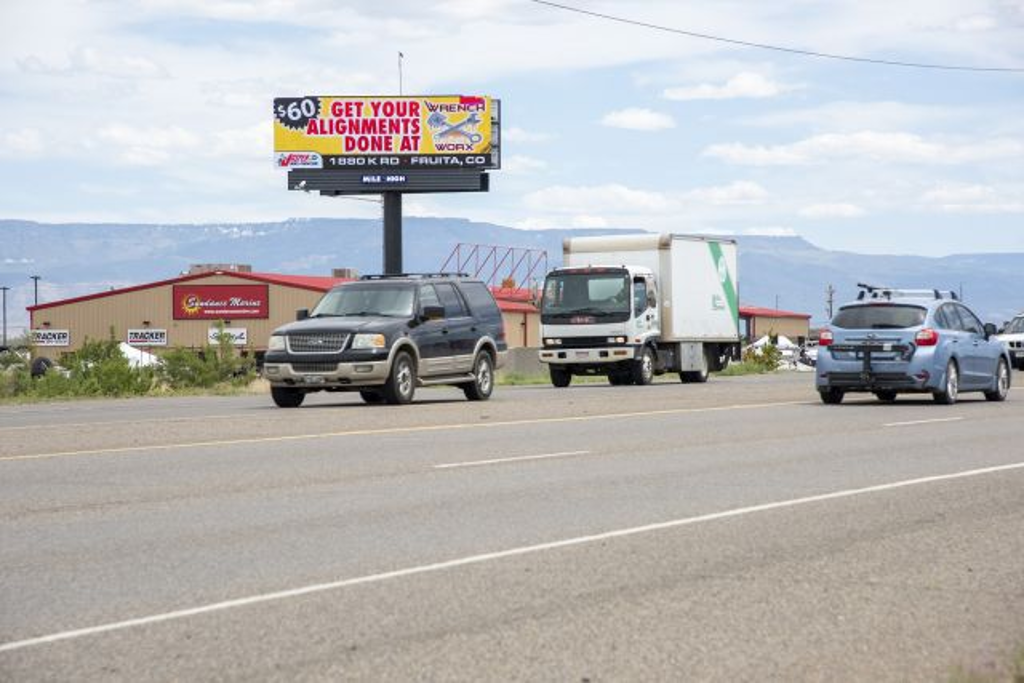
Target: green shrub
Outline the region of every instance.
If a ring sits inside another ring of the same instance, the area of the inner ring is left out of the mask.
[[[749,347],[743,354],[743,363],[752,366],[762,372],[775,372],[779,367],[782,356],[781,352],[775,344],[768,343],[759,348]]]
[[[255,376],[255,364],[252,359],[240,357],[236,352],[229,334],[225,333],[223,323],[218,323],[219,332],[216,345],[209,345],[199,350],[177,347],[161,354],[162,364],[160,370],[160,378],[169,388],[176,389],[199,388],[210,388],[220,385],[242,386],[252,381]]]

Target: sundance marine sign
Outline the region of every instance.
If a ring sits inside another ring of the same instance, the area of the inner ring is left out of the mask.
[[[373,169],[378,168],[498,168],[496,119],[498,110],[497,101],[485,96],[360,97],[306,96],[274,99],[274,139],[275,164],[282,167]]]

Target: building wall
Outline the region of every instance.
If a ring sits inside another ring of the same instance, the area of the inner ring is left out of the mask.
[[[782,317],[775,318],[769,317],[751,316],[750,321],[750,328],[751,342],[755,341],[761,337],[769,334],[786,336],[795,343],[799,343],[800,339],[806,340],[809,336],[809,319],[804,318]]]
[[[168,346],[202,347],[207,344],[208,329],[216,326],[216,320],[174,320],[173,282],[163,285],[49,307],[33,312],[33,329],[70,329],[70,345],[62,347],[40,346],[36,348],[37,355],[53,358],[80,348],[86,339],[109,339],[112,327],[115,339],[126,341],[128,329],[167,329]],[[264,350],[271,330],[294,319],[297,308],[312,308],[323,294],[319,291],[268,283],[268,319],[246,318],[226,321],[228,327],[246,328],[249,342],[245,349],[251,351]],[[187,284],[260,284],[252,280],[233,277],[227,273],[191,280]]]
[[[540,346],[540,325],[538,313],[511,312],[502,312],[507,344],[510,349],[514,348],[529,347],[535,348]]]

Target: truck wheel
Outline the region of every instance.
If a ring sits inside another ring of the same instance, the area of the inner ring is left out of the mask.
[[[383,399],[389,404],[396,405],[407,404],[411,402],[414,396],[416,380],[416,369],[412,358],[407,351],[400,351],[395,357],[390,374],[382,390]]]
[[[271,387],[271,394],[274,402],[278,407],[285,408],[296,408],[300,406],[304,400],[305,393],[298,389],[283,387]]]
[[[944,386],[942,390],[933,393],[933,398],[936,403],[947,405],[952,405],[957,402],[959,391],[959,377],[957,365],[953,360],[950,360],[946,369]]]
[[[570,372],[563,368],[552,365],[549,368],[550,377],[552,385],[558,388],[564,388],[569,386],[573,377]]]
[[[631,370],[631,374],[632,382],[639,386],[651,384],[654,376],[654,358],[650,348],[644,347],[639,358],[634,361]]]
[[[985,392],[985,398],[990,401],[1004,401],[1008,394],[1011,382],[1010,375],[1010,371],[1005,360],[999,359],[995,381],[995,389],[989,392]]]
[[[819,394],[822,402],[829,405],[836,405],[841,404],[845,395],[844,390],[836,388],[827,388],[823,389],[819,389]]]
[[[491,395],[494,385],[493,362],[489,353],[482,350],[478,355],[473,370],[474,378],[472,382],[463,385],[463,390],[467,399],[475,401],[487,400]]]

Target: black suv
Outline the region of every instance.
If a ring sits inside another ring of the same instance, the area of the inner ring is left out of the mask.
[[[412,401],[416,386],[443,384],[460,386],[469,400],[488,400],[494,387],[494,371],[504,363],[507,349],[501,313],[487,285],[462,274],[368,276],[339,285],[327,292],[311,312],[299,309],[296,320],[273,331],[264,360],[263,374],[271,384],[272,397],[279,407],[298,407],[306,394],[313,391],[358,391],[367,403],[405,404]]]

